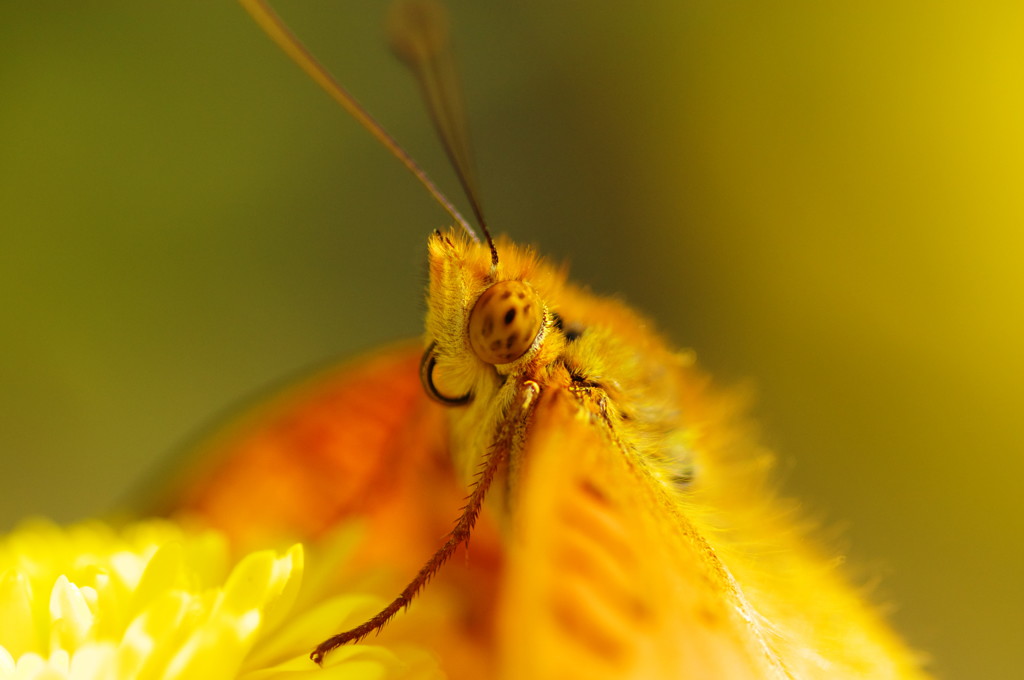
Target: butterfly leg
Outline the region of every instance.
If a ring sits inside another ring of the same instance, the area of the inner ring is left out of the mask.
[[[384,627],[401,609],[406,608],[460,545],[468,541],[483,506],[483,501],[497,472],[508,457],[514,439],[521,434],[513,427],[505,427],[483,462],[478,477],[455,525],[444,545],[438,549],[401,593],[386,607],[366,622],[352,629],[333,636],[318,645],[309,657],[320,666],[326,654],[338,647],[350,642],[356,642]],[[539,391],[537,384],[528,380],[520,409],[527,413]],[[521,422],[521,419],[510,419],[514,422]]]

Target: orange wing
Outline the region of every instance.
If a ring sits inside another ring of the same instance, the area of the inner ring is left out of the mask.
[[[195,451],[193,462],[160,501],[163,513],[195,517],[225,532],[240,546],[261,546],[279,540],[314,541],[345,519],[359,520],[366,527],[352,560],[338,567],[338,573],[358,576],[382,597],[391,597],[437,548],[463,506],[466,488],[455,480],[447,447],[447,424],[443,408],[427,398],[419,381],[420,347],[409,344],[381,351],[316,374],[226,426]],[[410,616],[402,616],[384,631],[382,640],[412,637],[437,651],[450,678],[474,678],[493,663],[493,606],[502,561],[494,522],[483,517],[474,534],[471,555],[461,550],[414,605]],[[324,630],[324,637],[339,631]]]
[[[556,678],[624,679],[685,678],[729,679],[789,677],[751,623],[739,591],[704,540],[671,511],[657,491],[589,419],[572,396],[562,390],[549,390],[539,398],[523,453],[523,467],[501,599],[501,639],[504,677],[537,680]]]
[[[423,396],[417,373],[418,351],[413,346],[401,346],[323,371],[303,381],[221,429],[196,450],[194,460],[162,503],[175,512],[195,513],[242,543],[277,536],[305,539],[317,537],[344,518],[358,516],[375,523],[401,510],[394,505],[412,503],[406,488],[415,479],[448,477],[443,412]]]

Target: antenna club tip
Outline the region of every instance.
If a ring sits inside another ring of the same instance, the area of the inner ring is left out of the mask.
[[[449,25],[447,13],[441,4],[433,0],[401,0],[392,4],[387,21],[387,31],[392,49],[400,59],[408,63],[417,63],[432,59],[446,50],[449,40]]]

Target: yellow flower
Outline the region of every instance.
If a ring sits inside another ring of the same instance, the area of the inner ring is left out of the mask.
[[[365,679],[441,677],[431,657],[417,649],[390,649],[369,645],[351,645],[332,653],[321,671],[306,655],[321,639],[374,610],[380,603],[374,598],[352,594],[318,593],[302,586],[304,550],[298,543],[282,553],[266,550],[250,553],[233,565],[225,537],[213,531],[190,530],[164,520],[143,521],[118,530],[97,521],[64,528],[34,519],[0,539],[0,678],[36,678],[43,680],[234,678],[269,680],[276,678]],[[342,552],[352,544],[352,531],[339,537]]]

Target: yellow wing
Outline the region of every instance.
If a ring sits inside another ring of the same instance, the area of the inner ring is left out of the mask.
[[[715,491],[690,494],[676,490],[652,476],[642,460],[626,455],[568,389],[549,388],[539,399],[525,437],[499,609],[500,664],[506,678],[674,679],[813,678],[925,678],[919,659],[907,649],[828,561],[816,555],[790,520],[767,498],[761,508],[767,515],[729,525],[719,517],[713,522],[706,518],[730,507]],[[709,474],[724,463],[710,450],[700,462]]]
[[[693,529],[675,520],[660,493],[605,437],[567,391],[550,390],[542,394],[534,412],[524,451],[501,604],[502,663],[506,678],[552,678],[783,678],[788,676],[744,608],[741,597],[709,547]]]

